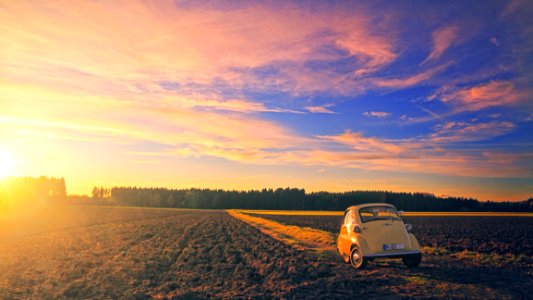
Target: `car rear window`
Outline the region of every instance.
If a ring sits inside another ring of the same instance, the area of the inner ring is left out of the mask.
[[[373,206],[371,207],[360,208],[359,212],[362,222],[367,222],[379,220],[401,220],[394,208],[386,206]]]

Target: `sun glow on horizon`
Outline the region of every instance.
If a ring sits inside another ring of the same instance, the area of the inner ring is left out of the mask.
[[[15,159],[13,155],[8,150],[0,148],[0,179],[3,179],[9,176],[10,176],[14,175],[15,167]]]

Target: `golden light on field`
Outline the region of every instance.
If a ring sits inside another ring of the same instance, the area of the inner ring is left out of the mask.
[[[8,150],[0,148],[0,179],[2,179],[8,176],[13,175],[15,166],[15,161],[14,157]]]

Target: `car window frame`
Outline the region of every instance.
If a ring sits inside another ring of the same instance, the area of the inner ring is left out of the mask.
[[[347,210],[345,213],[343,223],[343,225],[347,225],[353,223],[351,222],[348,223],[347,220],[352,221],[354,221],[351,219],[353,219],[351,214],[350,211],[352,210]]]
[[[361,208],[359,209],[358,213],[362,223],[366,223],[374,221],[400,221],[402,220],[396,209],[393,207],[382,205],[375,205],[377,206],[372,206]],[[382,207],[387,209],[391,209],[395,214],[396,215],[396,219],[392,219],[388,218],[387,219],[379,218],[374,218],[370,220],[365,220],[365,219],[361,213],[363,210],[368,209],[376,208],[377,207]]]

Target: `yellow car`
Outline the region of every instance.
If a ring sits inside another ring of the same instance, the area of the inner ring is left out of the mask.
[[[416,267],[421,263],[421,258],[420,246],[415,236],[410,232],[412,227],[410,224],[404,224],[399,214],[393,205],[382,203],[373,203],[354,206],[349,207],[345,212],[344,217],[344,221],[339,234],[337,244],[339,253],[343,258],[346,263],[351,263],[353,267],[360,269],[364,268],[368,262],[377,258],[401,258],[406,266],[410,268]]]

